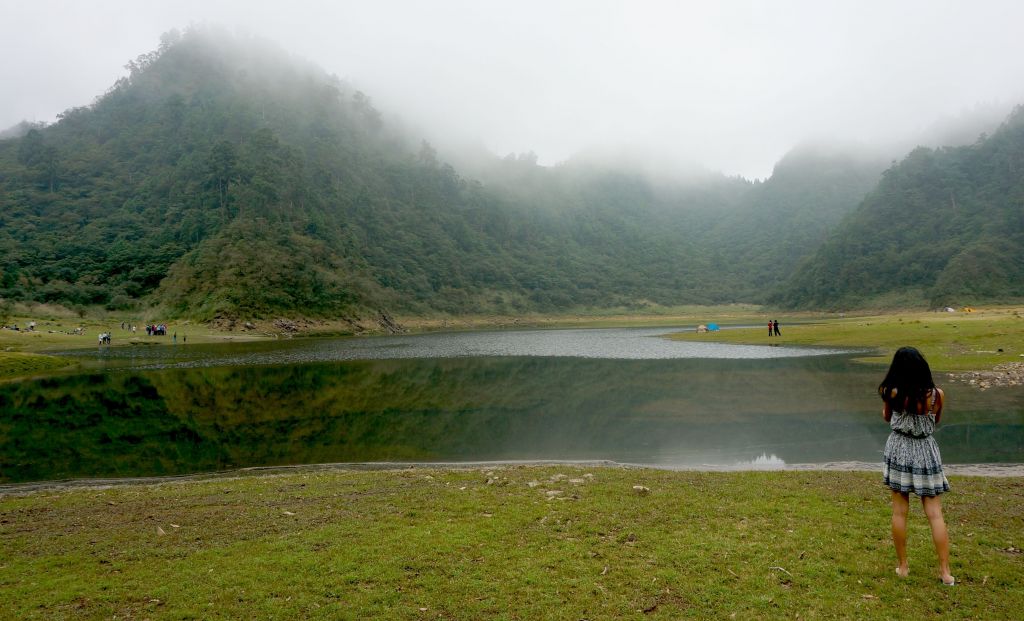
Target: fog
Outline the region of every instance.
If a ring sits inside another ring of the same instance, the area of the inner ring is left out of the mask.
[[[829,141],[898,148],[944,141],[971,141],[980,124],[990,123],[1024,99],[1024,3],[1003,0],[980,3],[939,1],[822,3],[810,1],[745,2],[599,1],[364,1],[261,3],[204,0],[73,2],[0,0],[0,130],[24,120],[52,122],[63,109],[88,104],[124,74],[127,61],[158,46],[161,32],[209,22],[265,38],[347,80],[371,96],[377,106],[443,147],[470,146],[498,154],[535,152],[542,164],[555,164],[581,153],[655,153],[661,168],[696,166],[751,178],[767,177],[778,159],[798,143]]]

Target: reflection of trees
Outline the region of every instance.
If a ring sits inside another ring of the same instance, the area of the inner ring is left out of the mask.
[[[179,473],[183,463],[205,470],[217,468],[218,446],[202,442],[192,427],[167,412],[152,383],[146,377],[135,375],[97,375],[60,377],[0,386],[0,480],[35,480],[82,476],[129,476]]]
[[[191,422],[203,437],[219,437],[237,463],[270,463],[412,459],[479,458],[498,452],[509,435],[546,417],[552,383],[570,385],[566,370],[547,372],[550,361],[523,358],[491,360],[382,361],[294,366],[205,369],[154,375],[154,380],[174,415]]]
[[[876,458],[888,431],[879,418],[874,388],[877,373],[854,371],[839,358],[814,358],[766,361],[624,361],[525,357],[509,358],[371,361],[267,367],[226,367],[55,378],[0,387],[0,462],[5,480],[26,480],[71,476],[140,475],[203,471],[235,466],[344,461],[599,458],[655,461],[658,455],[727,455],[741,460],[772,452],[788,462]],[[971,435],[950,426],[939,440],[949,461],[977,452],[979,439],[991,444],[992,461],[1021,460],[1020,434],[1005,433],[1008,424],[1018,430],[1022,421],[987,421],[985,402],[976,403],[970,414],[958,398],[958,421],[972,420]],[[1001,396],[992,407],[1021,409]]]

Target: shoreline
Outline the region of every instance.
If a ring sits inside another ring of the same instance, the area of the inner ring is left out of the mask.
[[[731,473],[842,472],[881,472],[881,463],[858,461],[841,461],[758,466],[749,464],[736,466],[708,464],[651,464],[620,462],[609,460],[498,460],[492,461],[448,462],[346,462],[273,466],[253,466],[222,471],[162,476],[136,477],[105,477],[64,479],[0,484],[0,497],[52,491],[159,485],[182,482],[199,482],[248,478],[266,478],[284,475],[329,472],[407,471],[412,470],[435,471],[482,471],[515,468],[578,467],[679,472]],[[1024,463],[975,463],[971,464],[944,464],[946,475],[994,478],[1024,478]]]

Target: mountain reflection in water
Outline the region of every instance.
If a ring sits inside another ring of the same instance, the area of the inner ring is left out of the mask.
[[[600,459],[671,466],[754,462],[762,455],[789,463],[879,459],[887,432],[875,392],[880,370],[851,364],[847,355],[766,359],[673,359],[637,360],[533,356],[417,358],[245,366],[194,366],[145,370],[126,368],[0,385],[0,481],[11,482],[79,477],[151,476],[213,471],[236,467],[315,463],[379,461],[579,460]],[[1018,390],[993,390],[986,393],[950,384],[947,388],[949,410],[938,438],[947,462],[1024,462],[1024,399]]]

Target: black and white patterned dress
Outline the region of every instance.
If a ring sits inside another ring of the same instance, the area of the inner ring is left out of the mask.
[[[938,445],[932,436],[936,425],[935,416],[930,405],[928,411],[922,414],[907,412],[893,412],[890,421],[891,433],[885,445],[883,456],[883,475],[885,484],[893,490],[905,493],[913,492],[919,496],[936,496],[951,489],[944,473]]]

